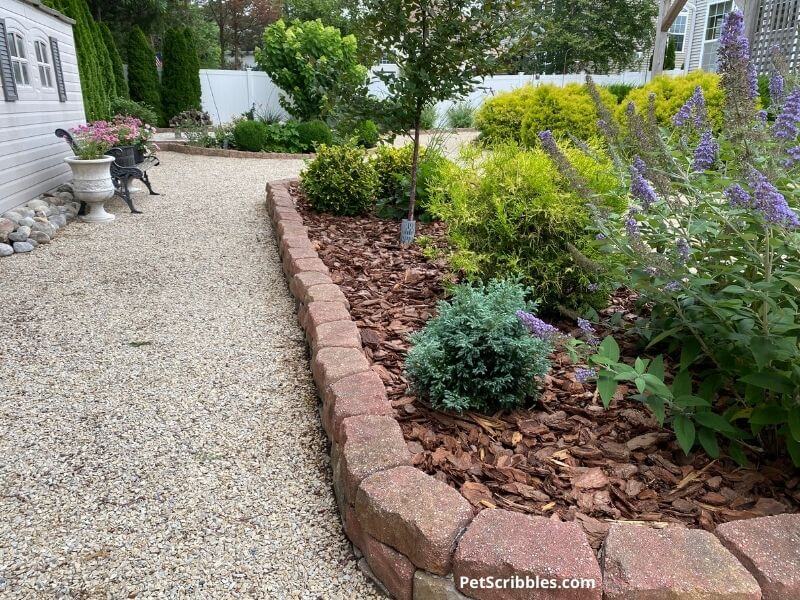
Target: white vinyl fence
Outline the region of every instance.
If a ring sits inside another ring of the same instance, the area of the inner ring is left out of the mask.
[[[202,91],[202,106],[216,124],[225,122],[255,107],[257,113],[289,117],[278,103],[283,93],[265,72],[200,69],[200,76]],[[560,86],[572,83],[584,83],[584,74],[546,75],[517,74],[513,75],[499,75],[488,77],[479,82],[468,96],[460,101],[469,103],[476,108],[488,97],[529,84],[536,85],[550,84]],[[648,71],[632,71],[615,74],[592,76],[600,86],[615,83],[643,85],[651,78]],[[373,77],[369,87],[371,93],[379,97],[387,93],[384,84],[374,74],[377,69],[388,71],[397,68],[392,65],[382,65],[373,69]],[[438,124],[444,124],[445,111],[455,102],[448,101],[437,104]],[[665,71],[667,75],[681,75],[683,70]]]

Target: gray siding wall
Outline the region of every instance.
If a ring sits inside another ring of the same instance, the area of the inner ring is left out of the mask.
[[[70,128],[85,121],[85,117],[72,28],[70,24],[22,0],[0,0],[0,18],[4,19],[9,32],[17,32],[24,36],[31,86],[17,86],[19,98],[16,102],[6,102],[0,93],[0,213],[25,202],[41,193],[70,180],[70,171],[63,158],[72,154],[65,142],[53,136],[56,128]],[[41,85],[35,59],[34,40],[41,40],[47,43],[51,36],[58,40],[67,97],[67,102],[60,102],[56,87],[46,89]]]
[[[690,71],[700,69],[702,55],[703,43],[708,12],[708,2],[705,0],[697,0],[693,16],[693,21],[691,25],[691,37],[689,54],[687,62],[687,70]]]

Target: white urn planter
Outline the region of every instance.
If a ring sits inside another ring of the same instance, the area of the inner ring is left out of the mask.
[[[115,191],[110,172],[110,166],[115,157],[108,156],[98,159],[81,159],[73,156],[63,159],[71,167],[73,175],[73,188],[75,198],[87,204],[88,210],[87,214],[82,217],[85,222],[109,222],[115,219],[114,215],[107,213],[104,206],[105,202],[113,197]]]

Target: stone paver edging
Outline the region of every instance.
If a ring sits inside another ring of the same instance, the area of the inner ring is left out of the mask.
[[[284,153],[254,152],[235,150],[229,150],[218,148],[207,148],[189,145],[184,142],[158,140],[157,144],[160,150],[177,152],[184,154],[233,158],[270,159],[270,160],[281,159],[308,159],[312,158],[316,155],[312,153]]]
[[[800,515],[781,515],[723,524],[713,533],[676,527],[657,529],[626,523],[612,524],[598,561],[579,525],[497,509],[485,509],[477,515],[459,492],[411,465],[411,456],[380,377],[370,368],[346,299],[315,250],[288,188],[295,178],[267,184],[267,209],[273,222],[283,266],[311,352],[311,370],[322,401],[320,413],[330,441],[335,493],[345,532],[363,556],[361,566],[398,600],[508,599],[623,600],[683,599],[730,600],[800,600]],[[583,589],[565,589],[562,581],[569,580]]]

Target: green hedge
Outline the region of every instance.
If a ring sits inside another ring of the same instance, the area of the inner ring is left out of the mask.
[[[155,54],[146,36],[139,27],[135,25],[129,34],[127,46],[128,70],[128,79],[130,98],[135,101],[157,108],[161,108],[160,87],[155,61]]]
[[[193,39],[184,29],[173,28],[166,31],[163,40],[163,66],[161,91],[163,120],[167,123],[176,115],[186,110],[195,109],[201,109],[195,82],[199,82],[198,64]]]
[[[125,98],[129,98],[128,86],[124,71],[124,64],[115,43],[112,33],[105,23],[100,22],[99,26],[102,37],[110,58],[114,77],[117,97]]]

